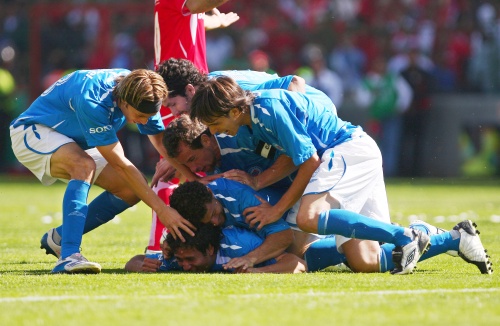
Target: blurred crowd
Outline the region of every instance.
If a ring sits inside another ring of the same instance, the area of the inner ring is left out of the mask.
[[[500,93],[500,0],[255,0],[249,1],[231,0],[219,8],[221,12],[235,11],[241,19],[231,27],[207,32],[207,49],[209,70],[236,69],[251,69],[277,73],[281,75],[294,74],[302,75],[310,85],[320,89],[330,96],[340,112],[344,103],[348,102],[373,108],[382,88],[396,87],[398,77],[405,73],[412,93],[404,108],[394,109],[394,112],[403,112],[416,105],[425,108],[427,97],[432,94],[457,92]],[[153,66],[153,0],[95,0],[54,1],[4,0],[0,2],[0,111],[3,131],[12,117],[23,111],[32,99],[63,74],[74,69],[116,67],[133,69]],[[6,161],[5,144],[1,144],[2,162]],[[380,123],[373,126],[373,134],[380,128]],[[386,92],[386,101],[390,101],[390,92]],[[395,108],[405,104],[393,103]],[[0,142],[6,142],[3,134]],[[414,103],[417,96],[420,103]],[[395,92],[405,92],[398,88]]]

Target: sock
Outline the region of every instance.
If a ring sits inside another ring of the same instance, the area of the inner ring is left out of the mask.
[[[357,213],[341,209],[331,209],[320,214],[318,220],[318,234],[337,234],[345,237],[383,242],[403,246],[411,242],[413,237],[410,229],[406,229],[402,227],[372,219],[364,216]]]
[[[454,230],[450,230],[452,231],[430,236],[431,245],[428,251],[420,257],[419,262],[447,252],[447,251],[452,250],[458,251],[460,240],[460,234],[457,235],[458,231]],[[380,271],[385,272],[394,269],[394,266],[392,260],[392,252],[396,245],[386,243],[381,246],[381,266]]]
[[[163,234],[166,229],[157,216],[156,212],[152,210],[152,222],[150,232],[150,236],[147,248],[146,249],[147,252],[161,251],[161,246],[162,238]],[[166,205],[170,205],[170,196],[173,192],[178,186],[179,180],[174,180],[167,182],[159,182],[157,186],[153,188],[153,191],[164,201]]]
[[[345,256],[339,253],[337,249],[336,244],[335,237],[333,236],[331,237],[323,238],[316,241],[311,244],[311,246],[305,251],[304,258],[307,264],[308,272],[312,272],[321,270],[328,267],[333,266],[346,262]]]
[[[61,249],[61,258],[63,259],[75,253],[79,253],[86,217],[88,210],[87,199],[90,187],[90,184],[84,181],[74,179],[69,181],[63,199],[63,217]]]
[[[88,205],[88,211],[83,232],[83,234],[87,233],[100,226],[101,225],[106,223],[113,219],[114,217],[130,207],[130,205],[118,197],[115,196],[108,191],[104,191]],[[54,233],[53,239],[55,243],[60,243],[61,239],[60,235],[62,234],[62,225],[55,229],[57,233]]]
[[[120,198],[107,191],[104,191],[89,204],[87,218],[84,229],[84,234],[89,232],[113,219],[117,215],[121,213],[131,206]]]
[[[393,270],[395,267],[393,263],[392,256],[392,252],[395,247],[395,245],[387,243],[380,246],[380,272],[382,273]]]

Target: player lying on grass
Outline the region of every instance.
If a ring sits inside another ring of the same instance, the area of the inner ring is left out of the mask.
[[[231,180],[217,179],[206,185],[196,181],[184,183],[175,189],[171,197],[171,205],[183,216],[194,224],[203,223],[217,225],[238,225],[249,228],[240,213],[247,205],[252,205],[252,201],[243,202],[237,198],[252,198],[241,194],[247,192],[252,195],[251,189]],[[460,255],[466,262],[476,265],[482,273],[487,274],[492,273],[490,258],[483,259],[485,250],[475,228],[475,224],[468,220],[459,223],[449,232],[435,227],[422,221],[416,221],[409,226],[413,230],[419,230],[430,236],[431,247],[419,260],[425,260],[447,252],[455,252],[454,256]],[[305,259],[309,271],[317,271],[325,268],[343,263],[349,264],[346,257],[337,251],[335,237],[331,237],[317,239],[305,252]],[[396,266],[399,257],[393,258],[393,252],[395,245],[388,243],[380,245],[381,259],[377,272],[384,272],[393,270]],[[231,268],[243,268],[252,266],[244,256],[227,263],[224,267]],[[343,211],[347,214],[356,214],[351,212]]]
[[[136,255],[125,266],[125,270],[132,272],[161,272],[180,271],[200,273],[207,272],[236,272],[259,273],[300,273],[305,271],[304,261],[289,253],[282,253],[273,258],[268,259],[247,269],[227,269],[223,267],[232,259],[247,255],[262,245],[262,239],[254,232],[234,226],[230,226],[223,228],[209,224],[203,224],[198,226],[194,236],[184,234],[185,242],[168,234],[162,245],[163,253],[154,255]]]
[[[55,233],[53,228],[41,238],[42,249],[60,258],[51,272],[56,273],[100,273],[101,267],[98,263],[90,262],[80,254],[82,235],[142,200],[156,212],[164,224],[175,233],[182,227],[189,233],[192,225],[167,205],[151,191],[142,173],[126,157],[116,133],[128,122],[137,124],[140,132],[147,135],[160,154],[166,152],[161,143],[164,127],[158,114],[162,101],[168,95],[168,90],[162,78],[155,72],[143,68],[132,71],[124,69],[78,70],[59,79],[33,102],[30,107],[11,123],[10,130],[13,151],[20,162],[24,165],[46,186],[60,180],[67,183],[62,205],[63,225]],[[105,190],[88,205],[87,198],[92,183],[101,187]]]
[[[304,94],[277,89],[254,92],[244,91],[233,79],[222,76],[210,80],[198,88],[191,102],[191,119],[198,119],[207,126],[213,134],[222,133],[235,136],[241,128],[251,128],[254,137],[270,144],[292,158],[298,169],[292,185],[274,206],[267,203],[248,208],[243,212],[249,224],[258,228],[277,220],[301,198],[300,206],[297,217],[298,226],[305,232],[340,235],[336,238],[338,249],[346,255],[349,264],[354,271],[371,272],[379,271],[384,255],[377,242],[391,243],[395,245],[393,257],[396,261],[392,274],[403,274],[412,273],[420,256],[428,250],[431,241],[429,236],[420,231],[389,224],[390,220],[383,176],[381,155],[376,143],[360,128],[340,119],[330,110],[320,103],[313,101]],[[482,245],[482,261],[488,261]]]
[[[259,196],[259,193],[247,186],[232,180],[219,178],[206,185],[196,181],[183,183],[173,192],[170,198],[171,208],[180,209],[179,214],[195,224],[203,223],[223,227],[233,225],[251,230],[264,240],[261,246],[243,256],[233,259],[227,264],[227,268],[249,268],[266,260],[275,257],[285,251],[293,243],[293,232],[283,218],[276,221],[259,229],[249,226],[241,212],[247,207],[268,202]]]

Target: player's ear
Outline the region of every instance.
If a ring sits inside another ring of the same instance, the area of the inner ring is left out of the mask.
[[[185,90],[186,96],[188,100],[192,99],[196,91],[195,87],[191,84],[187,84],[185,88]]]
[[[215,253],[215,248],[211,245],[210,244],[207,250],[207,255],[210,256],[214,255]]]
[[[211,135],[206,135],[208,134],[205,133],[201,134],[201,143],[203,147],[209,147],[211,145],[212,137]]]
[[[236,119],[242,114],[242,111],[238,108],[232,108],[229,112],[228,116],[231,118]]]

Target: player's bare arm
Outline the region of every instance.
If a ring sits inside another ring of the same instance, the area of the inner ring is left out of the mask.
[[[224,268],[229,269],[245,269],[253,267],[253,266],[269,259],[275,258],[284,252],[293,242],[293,231],[289,229],[268,235],[262,244],[254,250],[244,256],[231,259],[228,263],[224,265]]]
[[[132,190],[139,198],[156,212],[161,222],[170,230],[182,239],[184,239],[178,229],[183,229],[189,234],[195,234],[192,230],[194,227],[190,222],[186,220],[172,208],[168,206],[152,191],[142,173],[125,157],[121,143],[117,142],[109,145],[96,147],[107,161],[127,183]]]
[[[225,3],[230,0],[187,0],[186,2],[186,6],[192,14],[199,13],[204,13],[213,9]]]
[[[263,226],[276,221],[290,208],[300,199],[303,194],[306,187],[314,172],[322,162],[316,152],[311,157],[299,166],[298,172],[292,184],[279,201],[273,206],[262,204],[257,206],[246,208],[243,213],[248,224],[253,227],[258,223],[260,224],[256,228],[260,230]]]
[[[307,271],[306,262],[295,255],[290,253],[284,253],[275,258],[277,262],[274,264],[256,268],[249,268],[245,271],[241,272],[256,273],[303,273]]]
[[[204,20],[205,30],[210,30],[218,28],[224,28],[229,26],[235,22],[239,20],[240,17],[236,13],[232,12],[226,13],[222,13],[216,8],[214,8],[211,13],[204,16]]]
[[[223,177],[234,180],[244,184],[248,185],[257,191],[275,183],[286,177],[292,173],[297,170],[297,168],[290,157],[286,155],[280,155],[276,161],[267,169],[257,176],[253,176],[241,170],[234,169],[223,173]]]

